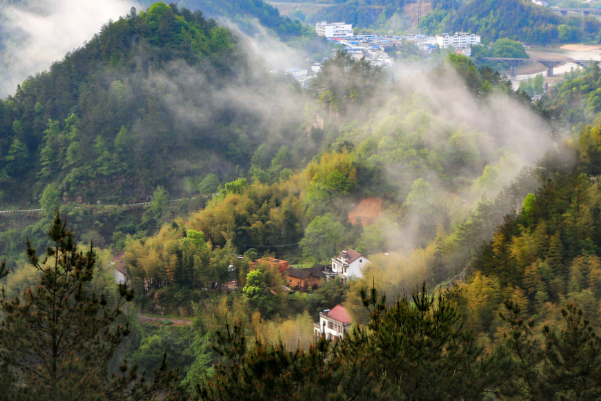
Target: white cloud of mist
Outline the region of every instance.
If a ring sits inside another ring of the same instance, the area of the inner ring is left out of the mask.
[[[5,19],[1,22],[3,30],[8,37],[4,38],[6,48],[0,58],[0,69],[4,70],[0,77],[0,96],[5,96],[12,93],[16,90],[16,86],[29,76],[45,70],[54,62],[63,58],[66,53],[83,45],[85,41],[89,40],[99,31],[103,24],[127,14],[132,7],[140,8],[138,3],[132,0],[48,0],[41,6],[34,7],[4,6],[1,12]]]
[[[282,139],[282,132],[287,126],[303,123],[305,97],[292,94],[288,88],[278,85],[246,85],[251,81],[265,82],[265,70],[278,70],[307,67],[306,55],[285,45],[256,22],[254,37],[244,36],[241,45],[248,50],[248,59],[252,69],[243,73],[243,77],[217,88],[206,75],[183,63],[172,63],[163,71],[131,77],[132,81],[144,79],[148,91],[153,92],[177,118],[178,122],[198,131],[214,126],[214,118],[222,109],[233,108],[261,120],[262,132],[267,134],[267,141],[278,141]],[[492,141],[481,140],[478,144],[493,164],[500,159],[499,152],[509,151],[514,156],[503,164],[494,188],[488,188],[486,194],[491,199],[502,185],[509,183],[523,166],[533,165],[553,143],[548,129],[542,119],[522,104],[503,96],[491,96],[486,100],[478,99],[461,85],[461,78],[450,72],[444,82],[432,80],[423,73],[398,62],[395,83],[382,90],[373,101],[361,107],[355,118],[369,128],[365,135],[374,135],[380,118],[395,114],[402,118],[402,114],[412,107],[389,110],[391,97],[398,96],[411,101],[410,97],[421,97],[425,100],[419,107],[428,113],[457,126],[465,125],[469,131],[489,133]],[[140,7],[130,0],[83,1],[79,0],[48,0],[45,12],[36,12],[10,7],[2,12],[9,18],[8,27],[10,31],[20,32],[25,36],[24,43],[12,43],[8,50],[11,66],[8,74],[0,78],[0,97],[13,92],[17,84],[28,76],[48,68],[52,63],[93,37],[107,21],[126,14],[132,6]],[[399,228],[388,228],[386,238],[391,249],[413,247],[412,225]],[[419,173],[412,179],[423,178],[432,184],[434,197],[443,197],[447,191],[439,188],[438,173],[433,170]],[[426,129],[423,136],[425,143],[434,144],[442,140],[438,131]],[[476,191],[470,194],[463,193],[457,203],[469,208],[468,204],[482,196]],[[398,166],[391,164],[387,168],[389,182],[399,184]],[[460,207],[449,200],[449,209]],[[202,134],[220,136],[220,131]],[[230,28],[236,28],[235,22],[227,22]],[[191,96],[189,88],[199,89]],[[362,139],[359,134],[355,139],[356,144]]]
[[[237,32],[244,40],[244,44],[248,47],[250,55],[262,63],[268,70],[283,70],[295,68],[300,68],[306,63],[303,56],[300,52],[281,42],[274,33],[270,31],[260,24],[257,18],[247,21],[253,33],[252,35],[245,34],[244,31],[235,20],[219,18],[219,22],[228,28]]]

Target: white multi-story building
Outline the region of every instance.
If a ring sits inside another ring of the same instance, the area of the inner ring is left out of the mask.
[[[302,80],[307,77],[307,70],[295,69],[289,69],[285,70],[285,73],[292,76],[293,77],[298,80]]]
[[[351,318],[345,308],[340,305],[338,305],[330,310],[325,310],[320,313],[320,323],[314,323],[314,332],[315,336],[324,336],[328,339],[343,339],[345,332],[351,327]]]
[[[452,36],[446,33],[441,34],[436,36],[437,44],[442,48],[446,48],[450,46],[457,48],[462,48],[480,44],[481,38],[479,35],[472,34],[459,32],[452,35]]]
[[[362,274],[361,270],[369,261],[368,259],[359,253],[349,248],[349,249],[342,251],[336,258],[332,258],[332,273],[338,276],[344,281],[352,277],[361,278]]]
[[[345,38],[353,36],[352,24],[338,23],[334,23],[320,22],[316,24],[316,31],[319,36],[324,36],[327,38]]]

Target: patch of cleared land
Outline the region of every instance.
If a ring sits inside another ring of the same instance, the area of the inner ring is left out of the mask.
[[[596,45],[574,44],[568,44],[560,47],[560,49],[575,51],[596,51],[597,53],[601,54],[601,45]]]
[[[364,199],[353,209],[349,213],[348,217],[352,224],[356,224],[359,219],[360,219],[363,226],[367,226],[372,224],[376,219],[382,216],[383,209],[381,197],[373,197]]]

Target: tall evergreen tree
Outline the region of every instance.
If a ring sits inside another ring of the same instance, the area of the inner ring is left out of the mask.
[[[168,369],[165,359],[152,380],[146,381],[144,372],[140,372],[137,364],[130,364],[126,358],[122,361],[117,372],[108,372],[108,364],[120,344],[130,332],[128,324],[122,325],[118,319],[125,303],[133,299],[133,291],[125,284],[119,285],[117,301],[111,303],[107,295],[91,292],[87,284],[91,282],[95,271],[95,253],[92,247],[86,252],[79,251],[72,231],[66,229],[66,222],[60,218],[57,212],[48,234],[54,245],[47,248],[45,258],[40,260],[28,240],[27,253],[29,261],[40,272],[41,280],[37,288],[31,288],[15,299],[8,299],[3,288],[0,300],[0,309],[4,317],[0,324],[0,379],[3,399],[19,401],[40,400],[135,400],[178,399],[183,391],[177,384],[177,373]],[[7,274],[4,264],[0,270],[0,276]]]

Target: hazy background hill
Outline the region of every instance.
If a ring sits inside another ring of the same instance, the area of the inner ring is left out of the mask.
[[[34,202],[49,182],[55,183],[63,190],[66,198],[100,199],[104,201],[145,199],[158,184],[181,193],[183,176],[202,178],[212,171],[221,179],[233,173],[237,167],[245,169],[254,150],[271,130],[286,131],[274,121],[265,127],[264,113],[252,101],[268,91],[275,92],[278,84],[241,51],[239,39],[200,12],[180,11],[160,3],[145,12],[135,13],[106,26],[83,47],[67,55],[65,59],[52,65],[50,70],[24,82],[15,95],[0,103],[0,152],[3,156],[3,198],[5,203]]]

